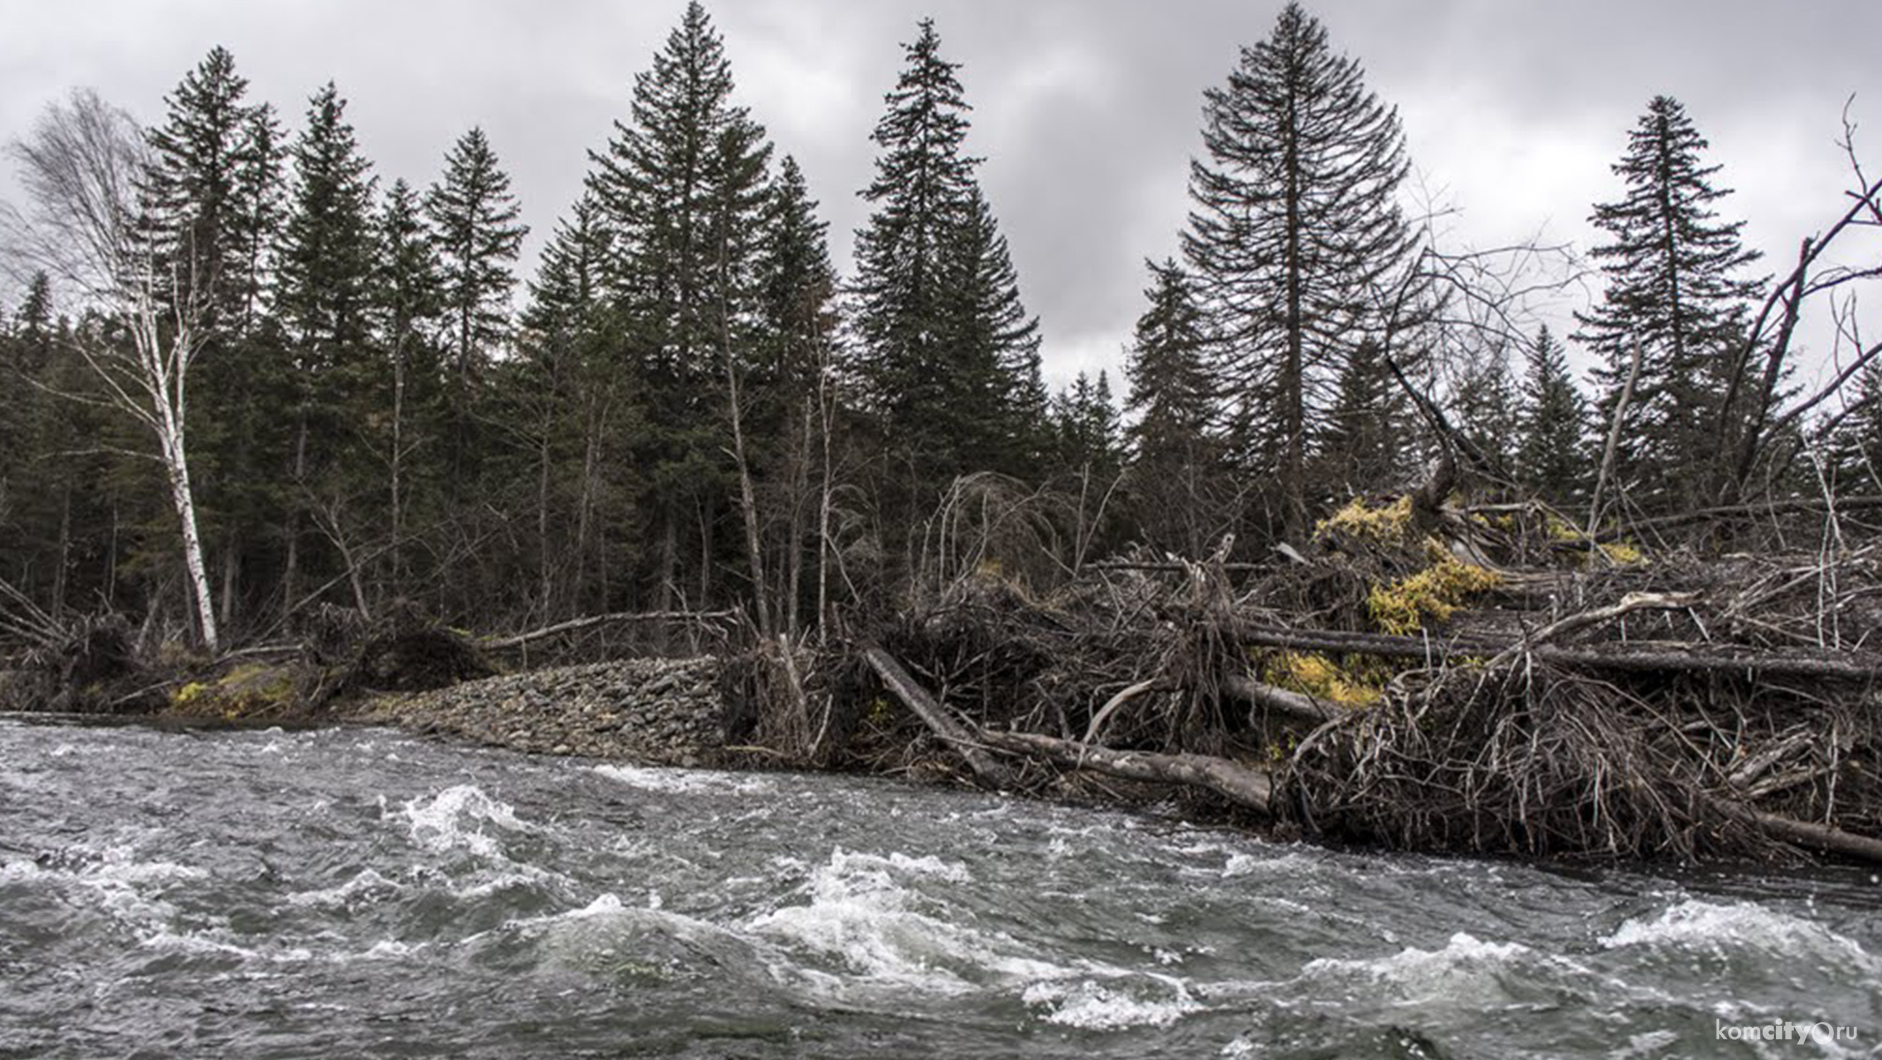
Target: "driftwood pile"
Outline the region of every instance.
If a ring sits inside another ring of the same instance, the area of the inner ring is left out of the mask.
[[[988,563],[955,579],[868,637],[797,660],[823,691],[822,719],[802,701],[763,707],[805,714],[819,734],[818,761],[891,770],[953,759],[986,785],[1008,790],[1052,784],[1074,770],[1172,786],[1287,832],[1399,848],[1613,859],[1797,858],[1804,850],[1882,863],[1881,551],[1840,547],[1809,553],[1746,550],[1708,559],[1611,536],[1590,540],[1544,508],[1453,509],[1416,496],[1351,506],[1319,526],[1309,547],[1286,549],[1271,564],[1140,556],[1089,565],[1051,590],[1036,592]]]

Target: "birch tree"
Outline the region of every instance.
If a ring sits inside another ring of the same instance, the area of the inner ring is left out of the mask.
[[[187,454],[187,376],[202,342],[199,266],[188,231],[182,233],[182,250],[161,261],[142,228],[141,188],[147,185],[152,163],[144,133],[128,115],[89,90],[76,90],[65,103],[52,103],[28,137],[9,146],[29,202],[27,211],[0,205],[0,229],[16,263],[45,271],[87,300],[122,329],[122,336],[83,330],[73,332],[78,354],[99,380],[103,402],[124,412],[151,432],[178,522],[186,572],[202,645],[212,653],[220,650],[216,622],[199,533]]]

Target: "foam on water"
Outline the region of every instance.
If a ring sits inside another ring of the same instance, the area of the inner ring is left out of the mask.
[[[771,784],[763,778],[714,771],[664,767],[659,768],[613,765],[592,766],[593,771],[605,777],[643,790],[670,794],[745,795],[767,794],[774,790]]]
[[[962,993],[975,989],[981,980],[1029,980],[1062,978],[1076,973],[1059,965],[1022,956],[1024,947],[1004,934],[973,928],[968,911],[925,894],[915,883],[925,879],[961,885],[972,881],[964,865],[930,856],[912,858],[899,853],[880,855],[839,850],[809,874],[807,904],[785,906],[756,917],[747,926],[757,933],[808,948],[840,962],[849,971],[879,985],[897,985],[927,992]]]
[[[287,901],[292,905],[336,908],[349,908],[387,898],[404,890],[402,885],[385,877],[372,868],[366,868],[342,884],[329,888],[287,895]]]
[[[1308,962],[1301,971],[1306,978],[1363,978],[1388,988],[1408,1001],[1480,1000],[1501,992],[1497,975],[1533,953],[1523,944],[1486,942],[1461,931],[1453,935],[1444,947],[1432,951],[1409,946],[1396,954],[1370,959],[1321,958]]]
[[[1639,946],[1706,950],[1720,954],[1729,949],[1752,949],[1785,956],[1827,958],[1852,965],[1868,974],[1882,977],[1882,961],[1865,951],[1860,944],[1821,925],[1770,907],[1745,902],[1718,904],[1690,898],[1664,910],[1655,918],[1628,918],[1615,932],[1601,940],[1605,948],[1616,949]]]
[[[1147,976],[1146,980],[1157,985],[1165,996],[1145,997],[1116,984],[1108,986],[1089,979],[1072,982],[1047,981],[1033,984],[1024,991],[1021,998],[1027,1005],[1046,1008],[1044,1018],[1047,1022],[1084,1029],[1112,1031],[1141,1026],[1167,1026],[1187,1014],[1201,1010],[1203,1006],[1193,999],[1184,984],[1175,978],[1162,976]]]
[[[423,849],[439,853],[461,847],[483,857],[500,857],[500,850],[496,838],[485,831],[486,824],[510,832],[525,832],[530,827],[516,817],[512,806],[491,797],[474,784],[462,784],[445,789],[429,799],[412,799],[392,815],[406,821],[412,841]]]

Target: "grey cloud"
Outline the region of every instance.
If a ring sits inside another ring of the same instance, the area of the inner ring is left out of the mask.
[[[1184,172],[1198,146],[1201,91],[1225,78],[1239,47],[1267,34],[1279,2],[1074,0],[837,3],[832,0],[720,0],[709,5],[723,32],[746,101],[785,151],[797,155],[823,204],[839,262],[867,209],[855,194],[871,177],[870,132],[917,17],[934,15],[976,110],[973,149],[989,158],[982,175],[1012,245],[1025,297],[1044,322],[1048,373],[1061,381],[1077,369],[1114,365],[1139,308],[1143,257],[1170,254],[1185,213]],[[1800,4],[1702,3],[1347,0],[1311,4],[1340,48],[1364,62],[1373,88],[1401,109],[1419,168],[1458,199],[1457,237],[1488,244],[1546,229],[1552,237],[1586,242],[1589,203],[1616,193],[1608,168],[1648,96],[1665,91],[1686,101],[1739,193],[1728,206],[1772,259],[1793,254],[1796,238],[1823,223],[1846,179],[1833,141],[1845,98],[1882,126],[1882,75],[1871,42],[1882,38],[1882,6],[1867,0],[1822,0]],[[600,146],[683,4],[466,2],[119,2],[17,6],[0,45],[0,138],[22,134],[43,104],[77,84],[94,86],[147,121],[160,116],[161,98],[213,43],[229,45],[256,92],[297,123],[309,91],[335,77],[379,175],[428,184],[453,137],[481,123],[512,173],[537,245],[579,191],[588,149]],[[1882,131],[1870,153],[1882,167]]]

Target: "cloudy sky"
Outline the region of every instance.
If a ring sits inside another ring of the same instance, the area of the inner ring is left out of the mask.
[[[924,0],[717,0],[708,6],[727,43],[742,96],[782,150],[798,156],[832,226],[833,252],[845,266],[873,161],[868,136],[920,15],[933,15],[976,109],[970,148],[987,159],[981,175],[1010,240],[1027,302],[1042,317],[1048,375],[1061,382],[1080,369],[1116,367],[1141,301],[1144,257],[1171,254],[1186,211],[1186,162],[1198,149],[1201,94],[1234,67],[1238,48],[1268,34],[1281,0]],[[1737,192],[1727,206],[1774,265],[1835,214],[1849,175],[1838,141],[1844,104],[1853,94],[1875,167],[1882,168],[1882,4],[1872,0],[1625,2],[1318,0],[1308,6],[1328,27],[1335,46],[1363,61],[1372,89],[1400,111],[1422,184],[1459,210],[1449,237],[1482,247],[1532,237],[1589,245],[1588,205],[1618,194],[1610,168],[1650,95],[1668,92],[1685,102]],[[214,44],[229,46],[256,94],[297,123],[310,91],[335,78],[378,175],[429,184],[454,137],[481,123],[513,176],[537,245],[579,191],[587,158],[626,109],[629,87],[680,15],[684,0],[530,3],[519,0],[101,0],[56,4],[9,0],[0,25],[0,140],[22,136],[45,104],[75,85],[93,87],[146,122],[161,117],[163,95]]]

